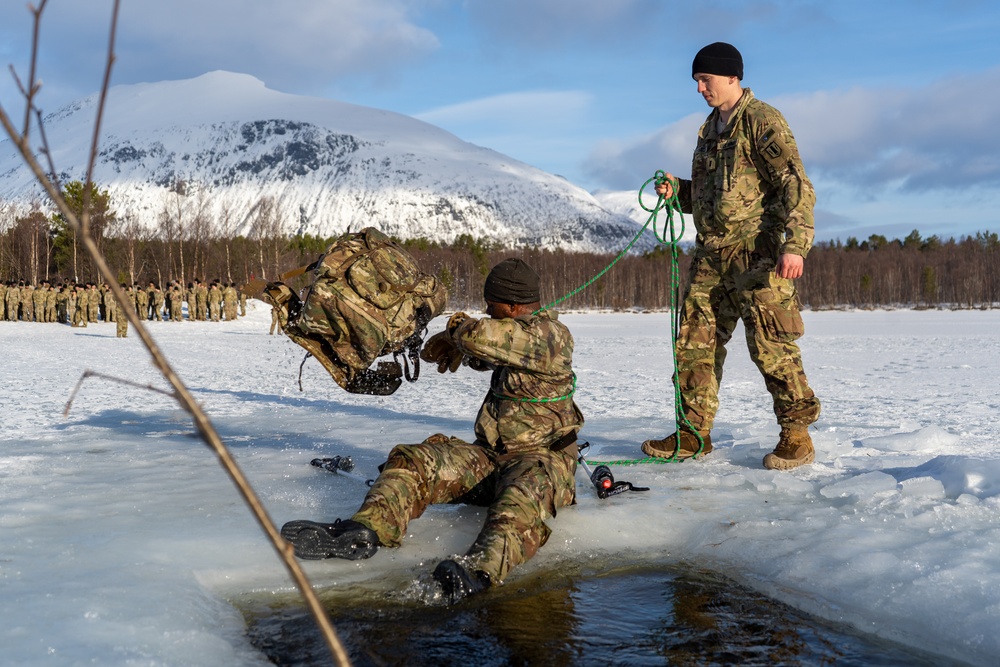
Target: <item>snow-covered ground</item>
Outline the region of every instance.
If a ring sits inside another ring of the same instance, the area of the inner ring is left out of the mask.
[[[981,665],[1000,661],[1000,427],[1000,311],[807,312],[803,352],[810,380],[824,404],[815,432],[817,464],[791,472],[766,471],[760,461],[777,437],[768,397],[738,333],[731,345],[712,455],[703,461],[614,469],[618,477],[653,489],[600,501],[579,474],[579,503],[552,520],[553,536],[535,559],[511,576],[579,563],[599,569],[611,564],[682,561],[712,568],[808,612],[935,653]],[[65,404],[84,369],[165,387],[134,333],[116,340],[112,324],[76,329],[56,325],[1,322],[0,412],[4,429],[0,435],[0,662],[21,665],[267,664],[243,636],[243,618],[228,601],[242,595],[292,591],[286,572],[210,451],[195,438],[189,417],[164,395],[98,378],[87,380],[64,419]],[[371,475],[394,443],[419,441],[434,431],[468,437],[487,377],[465,368],[444,377],[425,367],[423,377],[389,397],[350,396],[338,388],[314,361],[306,362],[301,394],[296,383],[302,351],[282,336],[268,336],[269,308],[252,301],[249,316],[234,323],[152,323],[155,338],[210,416],[278,524],[293,518],[331,519],[351,514],[363,496],[364,486],[307,465],[314,456],[352,455],[359,473]],[[587,420],[582,436],[593,444],[592,460],[638,457],[638,442],[673,428],[667,314],[564,314],[577,340],[578,402]],[[390,588],[425,576],[439,559],[464,550],[478,529],[479,510],[437,506],[412,524],[407,544],[363,562],[306,562],[306,571],[318,587]]]

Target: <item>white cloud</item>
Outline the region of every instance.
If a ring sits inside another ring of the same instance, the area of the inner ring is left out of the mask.
[[[876,189],[910,191],[959,190],[1000,185],[1000,91],[1000,67],[982,72],[953,77],[921,87],[889,87],[823,91],[766,100],[784,113],[796,138],[808,171],[831,187],[841,184],[870,191]],[[612,187],[622,187],[645,173],[653,163],[674,165],[679,175],[687,175],[697,127],[705,116],[694,114],[645,137],[602,142],[590,155],[591,172]]]
[[[704,114],[692,114],[651,134],[622,141],[608,139],[598,143],[585,162],[584,171],[595,180],[604,183],[611,189],[631,189],[642,183],[658,170],[663,170],[680,177],[688,177],[697,131],[704,119]]]
[[[527,91],[491,96],[430,110],[414,116],[427,122],[449,128],[456,125],[488,124],[493,127],[499,126],[522,127],[533,124],[565,123],[567,119],[585,114],[592,103],[593,95],[582,91]]]
[[[252,74],[274,88],[290,92],[320,93],[338,78],[352,76],[390,76],[398,64],[416,60],[438,49],[437,36],[413,23],[410,14],[418,4],[394,0],[301,0],[293,4],[261,0],[133,0],[122,3],[113,83],[129,83],[191,77],[219,69]],[[55,2],[49,4],[42,23],[41,75],[77,84],[72,96],[88,94],[98,89],[105,56],[111,8],[111,1]],[[6,3],[0,10],[0,40],[15,44],[20,57],[14,63],[25,76],[32,17],[22,3]]]

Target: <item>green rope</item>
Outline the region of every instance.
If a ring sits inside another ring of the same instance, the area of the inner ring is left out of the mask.
[[[670,183],[672,192],[667,204],[669,233],[669,241],[657,235],[660,242],[668,244],[671,252],[670,275],[670,285],[671,339],[670,344],[673,366],[672,380],[674,395],[675,419],[675,449],[671,456],[665,458],[651,457],[656,463],[679,462],[683,460],[677,457],[680,445],[682,427],[685,426],[698,440],[699,446],[693,457],[698,458],[704,450],[704,440],[698,431],[691,425],[682,408],[682,399],[679,381],[679,369],[676,342],[680,327],[680,309],[678,305],[680,288],[680,273],[678,257],[678,244],[683,235],[684,229],[683,219],[678,198],[679,182],[675,180]],[[681,226],[679,234],[675,231],[672,213],[676,209],[680,214]],[[658,185],[666,181],[665,172],[657,171],[653,178]],[[664,197],[661,196],[656,208],[659,208]],[[642,205],[640,189],[640,204],[646,211],[651,210]],[[652,219],[656,216],[655,208],[651,214]],[[620,463],[617,465],[628,465],[628,463]]]
[[[679,317],[678,298],[680,287],[680,274],[678,256],[678,245],[684,234],[685,224],[678,196],[680,183],[674,179],[671,183],[671,196],[659,195],[656,204],[650,209],[643,201],[643,193],[650,183],[661,185],[667,181],[665,172],[659,170],[639,188],[638,199],[640,207],[651,214],[645,224],[623,250],[602,271],[574,290],[533,313],[537,314],[543,310],[550,309],[584,290],[599,279],[624,257],[649,226],[659,242],[669,247],[671,255],[670,272],[671,351],[674,370],[673,379],[676,430],[674,435],[677,445],[671,457],[652,457],[602,462],[598,461],[586,461],[591,465],[635,465],[647,463],[667,463],[683,461],[678,456],[681,429],[684,425],[697,438],[699,445],[694,457],[700,456],[704,449],[704,441],[702,437],[686,418],[681,407],[681,394],[678,378],[678,362],[675,342],[679,331]],[[562,400],[572,395],[576,389],[575,374],[573,389],[567,396],[556,399],[510,399],[515,400]],[[657,218],[660,211],[665,211],[667,217],[660,228],[657,224]],[[675,227],[674,212],[678,213],[680,224],[679,230]]]
[[[568,393],[562,396],[552,398],[550,397],[537,398],[527,397],[517,397],[511,396],[494,391],[492,392],[493,396],[505,400],[523,403],[546,403],[562,401],[569,399],[574,395],[577,388],[577,378],[574,372],[572,375],[572,388]]]
[[[606,461],[601,461],[586,459],[587,465],[594,466],[604,465],[607,466],[626,466],[646,464],[661,464],[671,462],[682,462],[682,460],[676,460],[672,458],[652,457],[648,457],[640,459],[625,459]]]

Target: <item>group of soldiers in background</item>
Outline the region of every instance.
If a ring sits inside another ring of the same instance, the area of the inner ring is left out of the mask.
[[[101,321],[118,323],[118,336],[125,337],[127,330],[127,318],[118,315],[117,303],[111,290],[106,284],[61,282],[56,285],[44,280],[40,285],[11,281],[6,283],[0,282],[0,320],[65,323],[78,328]],[[184,303],[187,303],[187,319],[194,321],[212,321],[233,320],[246,314],[246,295],[238,290],[235,283],[225,284],[218,280],[208,284],[196,279],[184,288],[180,281],[170,280],[165,290],[151,280],[145,288],[138,283],[121,287],[130,299],[140,320],[153,321],[181,321],[185,319]]]

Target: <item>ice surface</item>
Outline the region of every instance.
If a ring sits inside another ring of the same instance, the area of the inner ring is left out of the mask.
[[[807,335],[801,342],[810,380],[824,405],[814,432],[816,464],[790,472],[766,471],[760,461],[778,438],[770,401],[737,333],[730,347],[712,455],[702,461],[615,468],[615,476],[652,490],[600,501],[579,474],[579,505],[559,511],[549,543],[511,578],[556,567],[682,561],[710,567],[798,608],[869,632],[975,664],[994,665],[1000,657],[1000,471],[997,378],[1000,374],[1000,311],[806,312]],[[0,638],[4,663],[23,665],[253,665],[266,663],[243,637],[243,620],[227,601],[244,593],[293,590],[283,567],[211,452],[195,438],[189,417],[163,395],[97,378],[86,380],[66,419],[61,413],[84,369],[165,387],[137,338],[115,339],[113,324],[74,329],[57,325],[0,322],[3,432],[0,436],[0,583]],[[447,376],[426,368],[420,380],[389,397],[351,396],[339,389],[314,361],[305,363],[302,394],[296,385],[302,350],[281,336],[268,336],[269,308],[252,301],[249,316],[234,323],[152,323],[155,338],[211,418],[278,524],[294,518],[331,519],[351,514],[364,495],[363,485],[309,466],[314,456],[352,455],[358,473],[371,475],[394,443],[419,441],[434,431],[468,437],[487,378],[466,368]],[[576,338],[577,400],[587,419],[582,436],[592,444],[591,460],[638,457],[638,442],[672,429],[668,314],[564,314]],[[306,562],[306,570],[317,587],[385,589],[425,576],[439,559],[468,547],[484,515],[472,508],[434,507],[412,524],[405,545],[362,562]]]

